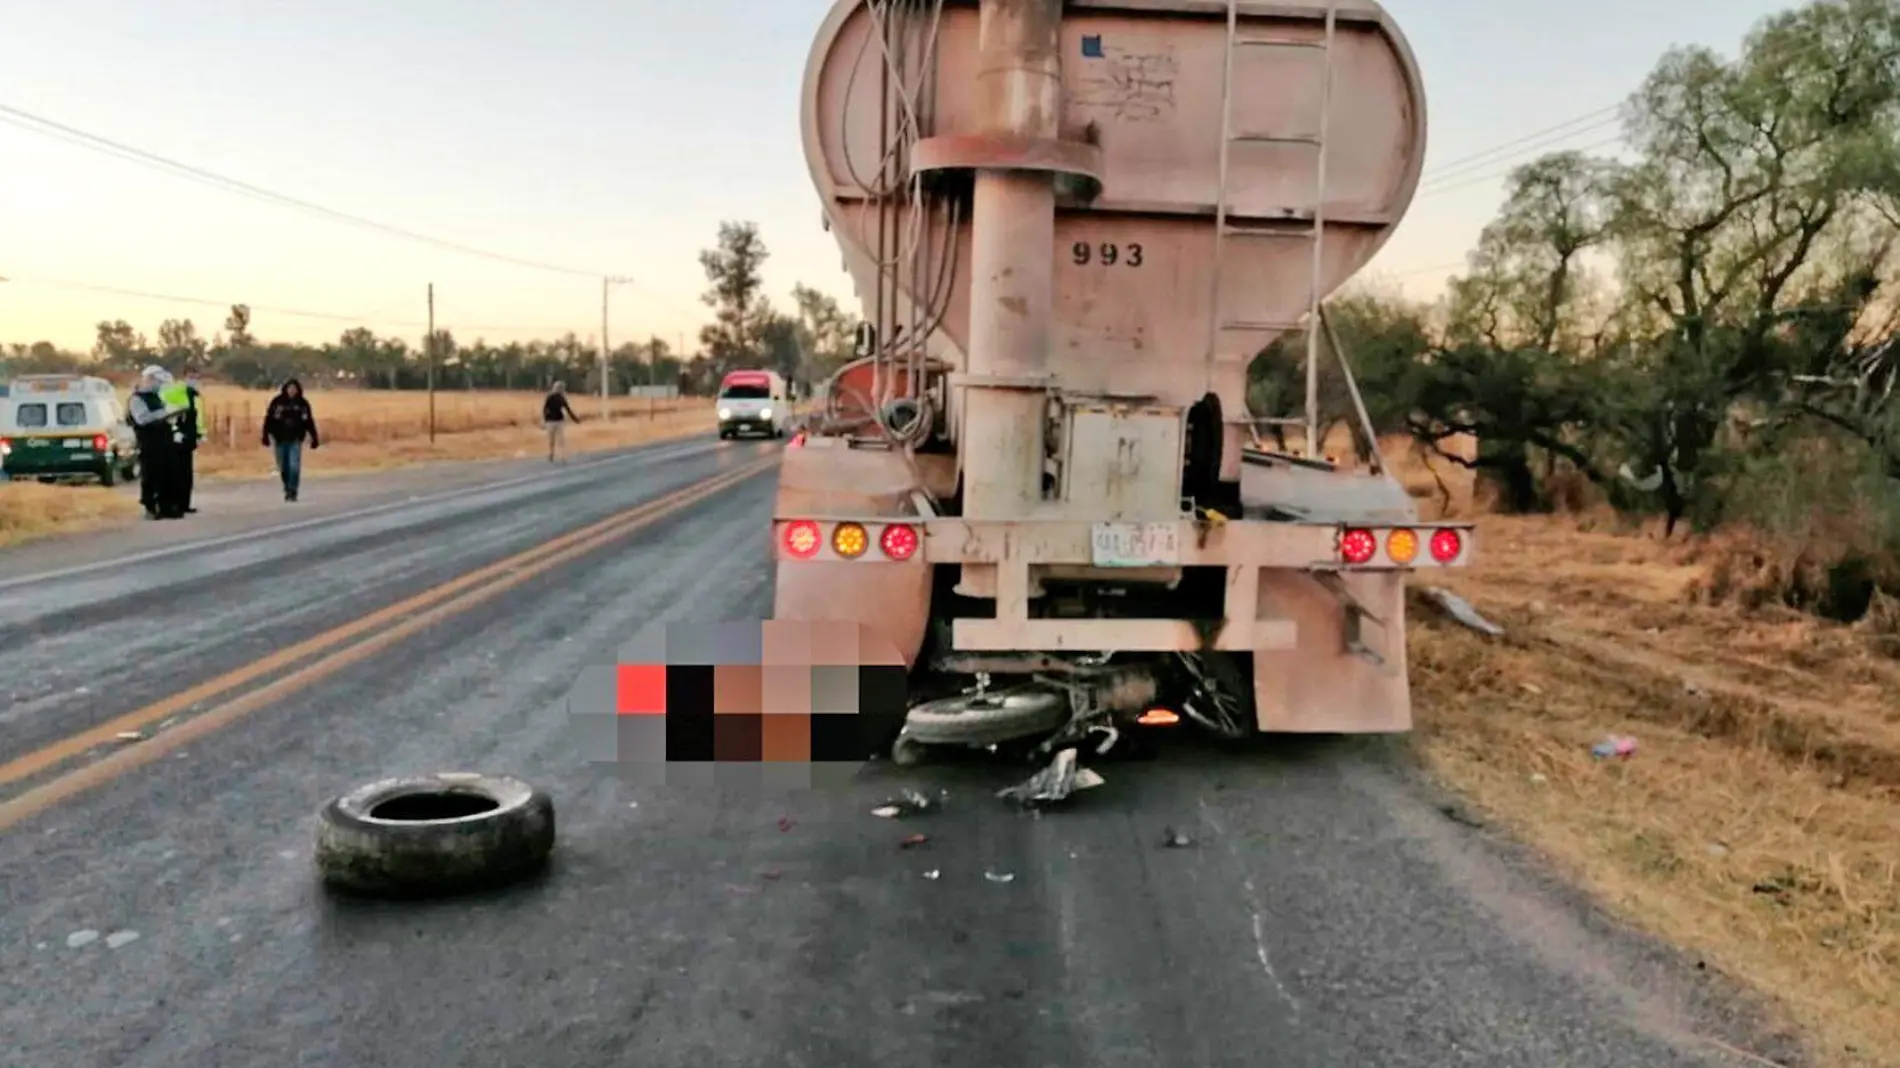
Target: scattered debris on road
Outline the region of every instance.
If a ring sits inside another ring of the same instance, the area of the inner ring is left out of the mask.
[[[780,817],[777,822],[777,827],[780,832],[789,832],[795,824],[794,821],[787,817]]]
[[[1045,768],[1024,782],[998,791],[997,796],[1026,807],[1032,807],[1059,802],[1069,797],[1073,792],[1102,785],[1104,779],[1097,773],[1079,765],[1075,748],[1066,748],[1058,752]]]
[[[912,788],[905,788],[899,797],[887,800],[884,804],[872,810],[872,814],[881,818],[895,819],[931,811],[939,807],[943,799],[947,798],[947,794],[941,793],[937,799],[933,799]]]
[[[1453,620],[1471,629],[1492,637],[1501,637],[1505,633],[1502,627],[1479,614],[1471,604],[1454,593],[1439,587],[1427,587],[1420,592],[1427,601]]]
[[[1014,873],[1003,872],[999,872],[992,870],[986,870],[984,878],[993,883],[1006,884],[1012,882],[1015,877]]]
[[[1164,832],[1163,847],[1168,848],[1187,848],[1193,846],[1194,839],[1172,827],[1167,827]]]
[[[930,840],[928,835],[920,834],[912,834],[903,839],[900,844],[900,848],[909,849],[925,844]]]
[[[935,881],[939,879],[942,872],[938,869],[931,869],[922,873],[924,879]]]
[[[148,736],[143,730],[129,730],[120,732],[115,735],[115,740],[122,743],[131,743],[146,740]]]

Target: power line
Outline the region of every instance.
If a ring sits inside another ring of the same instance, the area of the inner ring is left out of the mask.
[[[163,293],[60,279],[26,277],[10,275],[8,284],[14,284],[73,290],[178,304],[211,307],[227,310],[236,304],[243,304],[253,312],[358,325],[372,325],[427,330],[427,323],[415,320],[381,318],[379,314],[351,315],[183,295]],[[560,334],[555,328],[489,324],[465,324],[455,328],[467,331]]]
[[[576,277],[598,278],[604,273],[518,257],[428,235],[277,192],[90,133],[5,104],[0,104],[0,122],[158,169],[227,191],[286,206],[344,223],[452,251],[497,262]]]
[[[1518,160],[1525,156],[1565,150],[1575,147],[1565,144],[1572,139],[1619,125],[1620,119],[1612,117],[1534,140],[1503,154],[1486,159],[1470,156],[1470,161],[1456,167],[1448,167],[1433,174],[1421,182],[1421,190],[1444,187],[1448,182],[1456,182],[1481,171],[1485,171],[1499,164]]]
[[[1504,152],[1530,141],[1541,141],[1567,130],[1563,137],[1573,136],[1586,131],[1570,129],[1590,120],[1597,120],[1585,129],[1595,129],[1612,124],[1620,120],[1615,114],[1623,105],[1614,104],[1588,112],[1561,123],[1529,133],[1486,149],[1427,168],[1425,173],[1432,182],[1444,176],[1445,172],[1465,169],[1471,165],[1485,166],[1499,161],[1492,158],[1502,152],[1507,156],[1521,155],[1521,151]]]
[[[1474,175],[1463,180],[1422,190],[1414,197],[1415,201],[1425,199],[1501,178],[1506,178],[1517,170],[1523,163],[1516,163],[1502,170]],[[1573,151],[1587,153],[1623,144],[1624,140],[1621,136],[1577,147]]]

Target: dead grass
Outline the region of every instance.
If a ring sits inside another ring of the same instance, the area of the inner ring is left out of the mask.
[[[95,486],[65,486],[34,483],[0,482],[0,548],[57,533],[73,533],[106,525],[137,515],[140,510],[136,500],[122,493]]]
[[[1770,604],[1711,603],[1704,595],[1715,562],[1729,558],[1723,543],[1662,543],[1656,530],[1630,527],[1603,516],[1515,517],[1479,516],[1476,565],[1439,579],[1508,630],[1505,639],[1487,639],[1421,609],[1411,617],[1411,659],[1419,744],[1432,772],[1577,878],[1613,910],[1775,999],[1810,1039],[1819,1063],[1852,1067],[1900,1064],[1900,716],[1900,664],[1886,646],[1899,609],[1849,628]],[[1589,748],[1610,733],[1635,736],[1640,748],[1626,761],[1596,761]],[[1470,479],[1454,484],[1453,512],[1471,513]],[[1430,476],[1410,468],[1407,485],[1432,487]]]
[[[546,443],[540,424],[541,394],[520,392],[438,392],[436,399],[436,440],[429,442],[427,393],[353,390],[312,391],[309,395],[321,434],[322,448],[304,456],[307,473],[377,470],[428,462],[520,458],[545,455]],[[710,401],[692,398],[665,401],[615,397],[610,423],[599,420],[599,398],[575,395],[571,403],[585,422],[569,428],[566,445],[573,455],[711,431],[715,422]],[[262,416],[272,394],[212,387],[205,393],[212,437],[196,458],[199,474],[216,479],[267,477],[274,471],[271,453],[260,445]]]

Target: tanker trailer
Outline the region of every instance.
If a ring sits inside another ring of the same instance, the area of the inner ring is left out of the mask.
[[[1472,550],[1470,525],[1420,522],[1413,501],[1388,471],[1322,303],[1385,243],[1415,195],[1427,139],[1422,81],[1404,35],[1373,0],[1322,5],[1210,0],[838,0],[817,34],[802,86],[802,143],[825,215],[866,312],[857,356],[823,386],[807,435],[785,452],[774,518],[775,619],[856,621],[895,645],[912,671],[914,704],[898,745],[988,745],[1038,738],[1057,745],[1125,719],[1180,712],[1214,732],[1387,733],[1411,729],[1403,589],[1409,571],[1465,565]],[[1275,338],[1305,336],[1305,413],[1249,412],[1247,367]],[[1370,463],[1335,464],[1318,445],[1321,355],[1344,376]],[[1304,426],[1305,451],[1265,448],[1260,428]]]

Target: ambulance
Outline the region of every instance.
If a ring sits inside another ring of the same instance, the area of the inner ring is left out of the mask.
[[[103,378],[75,375],[37,375],[14,378],[0,400],[0,470],[11,480],[96,482],[108,486],[138,478],[138,447],[124,407],[111,383]]]

